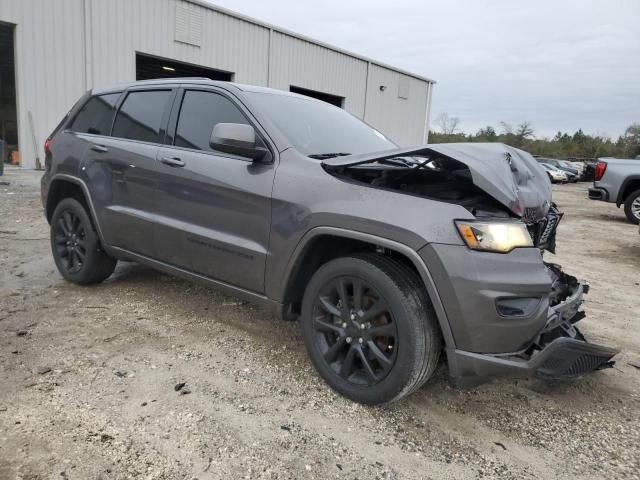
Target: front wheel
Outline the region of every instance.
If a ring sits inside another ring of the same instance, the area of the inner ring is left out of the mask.
[[[354,401],[366,404],[378,404],[397,400],[419,388],[434,373],[440,353],[440,336],[432,306],[417,275],[401,263],[380,255],[364,254],[358,256],[338,258],[323,265],[313,276],[306,289],[302,306],[302,323],[305,346],[314,365],[320,374],[333,389]]]
[[[73,283],[84,285],[101,282],[111,275],[115,268],[117,261],[106,254],[100,245],[99,239],[87,212],[81,203],[72,198],[65,198],[57,205],[51,219],[51,246],[54,260],[59,271],[65,279]]]
[[[629,195],[625,201],[624,206],[624,211],[627,218],[630,222],[636,225],[640,223],[640,190],[636,190]]]

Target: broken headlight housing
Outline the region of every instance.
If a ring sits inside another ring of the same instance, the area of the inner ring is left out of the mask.
[[[455,223],[458,231],[467,246],[472,249],[477,250],[501,253],[507,253],[515,248],[522,247],[533,247],[532,239],[525,224],[520,222],[491,222],[460,220],[456,220]]]

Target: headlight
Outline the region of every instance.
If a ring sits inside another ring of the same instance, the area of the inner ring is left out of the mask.
[[[530,247],[534,245],[525,224],[518,222],[503,222],[505,223],[491,222],[463,221],[455,221],[458,231],[468,247],[475,250],[479,250],[503,253],[508,253],[513,249],[519,247]]]

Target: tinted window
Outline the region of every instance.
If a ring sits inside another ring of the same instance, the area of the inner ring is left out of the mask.
[[[164,112],[171,94],[171,90],[155,90],[153,91],[135,91],[128,94],[116,117],[112,136],[150,142],[160,142],[160,131]]]
[[[251,92],[245,92],[251,99],[276,125],[293,145],[303,154],[344,153],[359,154],[390,149],[396,146],[379,132],[344,110],[324,102],[291,95]]]
[[[211,150],[209,142],[213,128],[217,123],[235,123],[248,124],[248,122],[238,107],[225,97],[216,93],[200,91],[186,91],[181,108],[176,131],[175,146],[204,150]]]
[[[88,100],[80,110],[73,121],[71,126],[71,130],[82,133],[86,133],[104,135],[109,135],[113,118],[114,107],[121,93],[115,93],[113,94],[95,96]]]

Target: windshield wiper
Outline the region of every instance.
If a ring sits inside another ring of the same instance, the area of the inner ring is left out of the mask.
[[[321,160],[333,158],[341,156],[347,156],[352,154],[348,153],[339,152],[337,153],[328,153],[312,154],[307,156],[310,158],[317,159],[321,159]]]

